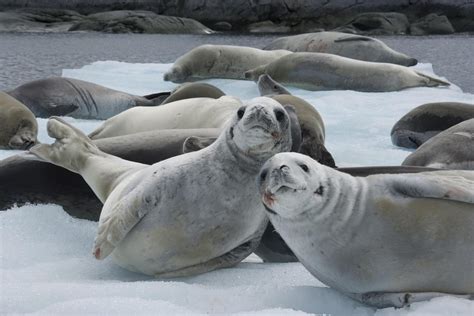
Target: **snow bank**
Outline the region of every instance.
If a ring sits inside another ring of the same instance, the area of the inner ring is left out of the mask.
[[[204,314],[277,315],[329,314],[334,315],[418,315],[472,315],[474,302],[463,299],[443,297],[426,302],[413,304],[410,308],[374,310],[361,305],[325,286],[309,274],[299,263],[283,264],[262,264],[252,257],[233,268],[225,269],[190,278],[163,281],[125,271],[108,260],[99,262],[94,259],[91,251],[97,223],[71,218],[60,207],[51,205],[16,207],[0,214],[0,314],[23,314],[30,313],[43,315],[60,314],[125,314],[200,315]],[[349,91],[311,92],[294,88],[289,89],[292,93],[305,99],[316,107],[324,119],[327,133],[327,146],[340,166],[399,164],[410,152],[391,145],[390,132],[392,125],[409,110],[423,103],[438,101],[474,102],[474,95],[463,93],[456,85],[448,88],[416,88],[387,93],[364,93]],[[162,81],[162,75],[171,64],[135,64],[107,61],[94,63],[80,69],[64,70],[63,76],[86,80],[135,94],[145,94],[171,90],[176,84]],[[259,95],[255,83],[235,80],[206,80],[229,94],[248,99]],[[75,120],[67,118],[76,126],[88,134],[102,122],[98,121]],[[39,141],[52,142],[46,133],[46,120],[39,118]],[[415,69],[432,74],[431,64],[420,64]],[[0,159],[16,153],[15,151],[0,151]]]

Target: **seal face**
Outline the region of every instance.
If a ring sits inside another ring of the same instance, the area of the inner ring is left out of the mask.
[[[266,51],[257,48],[226,45],[202,45],[193,49],[177,59],[170,70],[164,74],[164,80],[179,83],[209,78],[245,79],[244,72],[259,66],[266,64],[292,52],[284,50]]]
[[[271,158],[262,168],[259,177],[261,198],[272,224],[305,267],[320,280],[332,287],[362,302],[379,307],[392,306],[402,306],[411,302],[426,299],[444,294],[462,294],[471,295],[474,291],[474,275],[463,273],[470,270],[474,261],[474,181],[474,171],[433,171],[414,174],[386,174],[357,178],[322,165],[308,157],[294,153],[280,153]],[[444,278],[432,278],[441,274]],[[450,253],[449,261],[444,255]]]
[[[272,62],[245,72],[245,78],[255,80],[262,74],[268,74],[275,80],[282,84],[298,87],[303,89],[316,91],[325,90],[350,90],[366,92],[377,92],[396,91],[412,87],[426,86],[427,87],[448,86],[449,83],[415,71],[403,66],[392,64],[367,62],[325,53],[294,53],[282,57]]]
[[[256,248],[267,223],[267,219],[255,183],[255,178],[264,162],[276,153],[291,150],[290,119],[284,108],[272,99],[260,97],[249,101],[236,111],[216,141],[207,148],[165,160],[150,166],[134,163],[103,153],[83,134],[56,118],[49,121],[48,132],[58,140],[52,145],[38,145],[30,151],[41,158],[81,174],[101,200],[105,201],[99,222],[99,228],[93,252],[96,258],[103,259],[112,253],[116,262],[126,269],[162,277],[170,277],[191,275],[233,265],[242,260]]]
[[[0,148],[13,149],[27,149],[32,146],[37,142],[37,137],[38,127],[36,119],[31,111],[23,104],[7,94],[3,92],[0,92],[0,121],[2,122],[0,126]]]
[[[459,169],[474,170],[474,118],[460,123],[434,136],[420,146],[416,151],[412,153],[403,161],[402,165],[413,166],[424,166],[433,168],[450,169]]]

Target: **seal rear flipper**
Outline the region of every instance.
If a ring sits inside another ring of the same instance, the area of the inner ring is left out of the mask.
[[[152,101],[153,105],[156,106],[163,104],[163,101],[167,99],[171,94],[171,92],[159,92],[161,93],[149,94],[142,97],[146,99]]]
[[[451,84],[449,82],[438,79],[428,75],[422,73],[418,71],[415,71],[418,75],[427,79],[425,83],[427,84],[425,85],[429,87],[446,86],[450,86]]]
[[[434,171],[425,173],[396,175],[392,177],[386,182],[388,187],[393,193],[403,197],[418,198],[429,198],[449,200],[473,204],[473,212],[474,210],[474,173],[467,171],[463,172],[458,170],[455,174],[451,171]]]
[[[155,195],[151,196],[147,195],[144,196],[138,193],[136,188],[127,194],[114,205],[112,206],[112,210],[107,211],[107,215],[100,217],[97,235],[94,243],[93,254],[97,260],[101,260],[107,257],[115,248],[135,225],[144,217],[153,206],[149,203],[156,205],[159,198]],[[108,206],[105,204],[104,208]]]
[[[469,294],[461,295],[447,293],[433,292],[415,292],[411,293],[407,292],[394,293],[390,292],[373,292],[369,293],[365,293],[361,294],[357,293],[352,293],[348,294],[348,296],[364,304],[379,308],[395,307],[396,308],[408,307],[412,303],[430,300],[437,297],[446,296],[469,299],[473,299],[473,295]]]
[[[247,256],[251,254],[258,245],[260,241],[260,236],[242,244],[221,256],[209,260],[209,261],[188,267],[173,271],[156,274],[155,277],[160,278],[172,278],[190,276],[200,274],[218,269],[219,268],[224,268],[231,267],[244,260]]]

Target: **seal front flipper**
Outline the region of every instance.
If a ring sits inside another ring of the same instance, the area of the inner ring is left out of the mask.
[[[159,198],[155,195],[151,196],[147,195],[142,195],[135,189],[134,189],[116,203],[108,213],[108,215],[100,218],[97,236],[94,243],[93,253],[96,259],[101,260],[107,257],[115,248],[135,225],[146,215],[151,208],[156,207]]]
[[[471,189],[474,188],[474,177],[473,173],[468,171],[464,172],[458,171],[462,174],[460,176],[450,175],[446,175],[444,171],[414,174],[405,174],[393,176],[387,184],[392,193],[406,197],[419,198],[429,198],[450,200],[474,204],[474,191]]]
[[[52,102],[48,104],[48,108],[47,110],[50,116],[66,116],[71,113],[72,113],[78,109],[80,107],[76,104],[60,104],[52,103]]]
[[[197,151],[207,147],[213,143],[214,143],[217,138],[218,137],[205,137],[191,136],[187,138],[186,138],[183,144],[183,153],[187,153]]]
[[[335,43],[342,42],[355,42],[359,41],[364,42],[374,41],[374,39],[369,37],[361,36],[355,36],[349,35],[351,36],[344,37],[334,40]]]

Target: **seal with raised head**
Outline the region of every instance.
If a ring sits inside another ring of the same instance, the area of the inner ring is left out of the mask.
[[[0,91],[0,149],[27,149],[37,142],[37,137],[38,127],[36,119],[32,112],[23,104],[7,94]]]
[[[426,87],[449,86],[449,83],[403,66],[385,63],[378,63],[362,61],[325,53],[294,53],[282,57],[272,62],[246,72],[245,78],[255,80],[262,74],[268,74],[275,80],[283,84],[316,91],[325,90],[352,90],[366,92],[381,92],[396,91],[412,87]]]
[[[244,73],[249,70],[271,62],[292,52],[284,50],[266,51],[255,48],[249,47],[225,45],[211,45],[207,44],[196,47],[177,59],[169,71],[164,74],[164,80],[177,83],[200,80],[210,78],[239,79],[245,79]]]
[[[369,176],[365,178],[351,176],[322,165],[306,156],[294,153],[282,153],[274,156],[263,166],[259,176],[261,197],[273,225],[304,266],[317,278],[331,287],[361,302],[378,307],[394,306],[399,307],[418,301],[448,294],[474,295],[474,275],[472,271],[474,254],[474,171],[434,171],[425,173]]]
[[[266,46],[264,50],[282,49],[294,52],[315,52],[333,54],[354,59],[372,62],[388,63],[397,64],[405,66],[412,66],[417,64],[417,60],[394,50],[381,41],[371,37],[332,31],[325,32],[309,33],[278,38]]]
[[[421,105],[410,111],[399,120],[393,127],[391,131],[391,140],[394,145],[407,148],[417,148],[429,139],[439,133],[461,122],[474,118],[474,105],[470,104],[455,102],[435,102]]]
[[[291,93],[282,85],[271,78],[271,76],[267,74],[263,74],[258,77],[258,79],[257,84],[259,92],[261,96],[266,96],[279,95],[284,94],[291,95]]]
[[[136,106],[152,106],[160,104],[162,100],[160,93],[142,97],[111,89],[89,82],[76,79],[61,77],[53,77],[29,82],[7,92],[11,96],[23,103],[33,112],[36,117],[48,118],[55,115],[60,116],[69,116],[82,119],[107,119],[123,111]]]
[[[420,146],[416,151],[412,153],[403,161],[402,165],[413,166],[423,166],[444,169],[457,169],[474,170],[474,118],[462,122],[434,136]]]
[[[202,150],[181,155],[150,166],[131,162],[101,152],[84,134],[57,118],[48,121],[48,133],[57,140],[53,145],[37,145],[30,150],[40,158],[81,174],[97,195],[104,203],[93,253],[97,259],[103,259],[112,253],[116,262],[126,269],[160,277],[172,277],[192,275],[234,265],[244,259],[256,248],[268,221],[254,180],[265,161],[278,152],[287,151],[291,148],[290,121],[284,108],[276,100],[260,97],[251,100],[237,110],[215,143]]]
[[[228,96],[223,96],[217,99],[209,98],[193,98],[181,100],[169,103],[156,107],[136,107],[123,112],[107,120],[88,136],[95,139],[125,135],[142,132],[165,129],[181,129],[204,128],[222,128],[231,116],[242,104],[240,100],[236,98]]]

